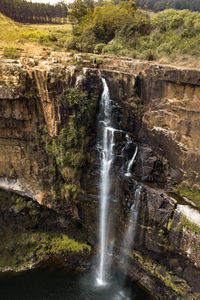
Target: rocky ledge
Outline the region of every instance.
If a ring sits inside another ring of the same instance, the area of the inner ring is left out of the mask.
[[[153,294],[158,299],[200,299],[199,283],[199,263],[200,223],[199,208],[200,204],[199,179],[200,146],[198,137],[199,131],[199,101],[200,71],[166,66],[123,58],[98,57],[96,66],[92,64],[92,58],[87,55],[73,55],[52,53],[50,57],[24,58],[18,61],[1,61],[0,80],[0,187],[9,191],[13,191],[23,196],[28,196],[27,203],[32,199],[49,209],[44,227],[39,223],[43,213],[34,216],[34,208],[28,209],[25,204],[19,211],[17,198],[12,203],[12,197],[1,196],[10,204],[9,208],[1,208],[2,219],[12,218],[11,224],[18,222],[19,240],[29,242],[20,246],[14,267],[17,271],[29,261],[39,263],[40,258],[65,257],[67,263],[73,255],[74,265],[80,266],[82,261],[88,261],[90,257],[90,247],[95,244],[96,216],[98,201],[98,153],[95,146],[97,137],[96,120],[99,99],[102,91],[101,76],[105,77],[109,86],[111,97],[116,103],[115,119],[120,122],[121,132],[115,139],[119,149],[115,149],[117,157],[117,166],[112,180],[115,184],[118,216],[116,244],[116,256],[121,250],[120,242],[125,233],[131,205],[135,200],[135,189],[141,186],[141,194],[138,223],[132,251],[126,251],[129,261],[128,274]],[[137,144],[138,152],[129,177],[125,176],[121,168],[123,162],[120,152],[124,145],[125,132],[129,134],[132,140],[132,146],[126,151],[126,161],[130,160]],[[1,265],[1,270],[10,268],[5,263],[5,257],[10,257],[18,242],[11,246],[13,226],[1,252],[3,259]],[[32,215],[25,228],[30,229],[31,234],[23,231],[22,215],[26,219],[28,215]],[[28,248],[27,260],[21,259],[20,250]],[[5,248],[10,250],[5,255]],[[48,218],[52,215],[52,223]]]

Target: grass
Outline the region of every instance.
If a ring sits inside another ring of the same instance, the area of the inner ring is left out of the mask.
[[[31,25],[33,24],[21,24],[13,21],[9,18],[5,16],[0,13],[0,49],[3,55],[6,50],[6,53],[11,52],[20,52],[26,51],[32,49],[32,51],[36,50],[40,50],[40,48],[46,46],[52,48],[55,50],[61,50],[65,49],[66,45],[67,38],[68,38],[71,32],[72,28],[70,24],[37,24]],[[5,56],[9,58],[9,55]]]
[[[193,202],[200,208],[200,191],[198,189],[194,189],[192,186],[182,185],[178,185],[175,190],[176,190],[176,191],[179,195],[184,196]]]
[[[7,58],[17,58],[21,55],[26,56],[32,56],[43,55],[44,47],[48,47],[51,52],[51,50],[60,51],[65,51],[71,47],[69,46],[72,42],[71,34],[72,32],[72,28],[71,24],[23,24],[15,22],[0,13],[0,54]],[[159,56],[155,58],[159,63],[187,66],[198,68],[200,68],[200,63],[196,56],[188,54],[186,50],[186,53],[174,53],[171,55],[167,55],[164,52]],[[151,49],[149,50],[151,43],[151,36],[149,36],[147,44],[139,42],[142,48],[145,44],[147,47],[147,51],[142,51],[145,49],[140,49],[141,57],[143,59],[148,59],[149,55],[151,56]],[[192,47],[190,42],[183,45],[186,49],[191,48],[198,52],[198,38],[193,38],[194,45]],[[132,50],[123,55],[134,57]],[[126,45],[122,44],[122,47],[126,53]],[[156,14],[152,13],[149,17],[153,18]],[[170,44],[167,40],[166,47]],[[169,39],[173,39],[170,35]],[[155,45],[154,41],[152,45]],[[115,53],[109,53],[113,55]]]
[[[200,233],[200,227],[196,224],[195,223],[188,220],[186,216],[183,215],[181,219],[181,224],[182,226],[180,227],[184,227],[183,226],[189,229],[194,232],[199,233]]]
[[[30,265],[39,263],[51,257],[63,257],[70,261],[72,257],[87,257],[91,251],[91,247],[85,243],[85,235],[81,228],[71,220],[67,219],[48,208],[41,206],[36,202],[28,198],[20,196],[11,192],[4,191],[0,189],[0,212],[1,216],[0,221],[0,271],[4,271],[8,269],[16,271],[25,268],[25,269]]]
[[[69,238],[67,235],[63,234],[54,233],[36,232],[24,232],[26,233],[8,235],[6,232],[7,239],[4,238],[3,242],[0,247],[0,269],[4,270],[7,268],[15,270],[18,270],[25,267],[25,268],[30,264],[34,263],[34,264],[38,263],[42,261],[46,258],[53,255],[53,256],[66,255],[68,256],[74,253],[82,255],[90,253],[91,247],[88,245]]]

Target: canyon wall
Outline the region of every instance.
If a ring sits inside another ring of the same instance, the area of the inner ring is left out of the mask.
[[[198,135],[199,131],[199,120],[200,112],[198,103],[199,99],[200,71],[183,69],[136,61],[113,60],[108,58],[101,66],[103,74],[109,83],[112,98],[119,102],[123,130],[128,132],[138,147],[138,152],[132,170],[132,176],[128,177],[122,171],[118,177],[116,185],[121,221],[124,225],[119,227],[117,253],[121,253],[122,238],[125,234],[129,218],[131,213],[130,209],[135,200],[135,191],[139,186],[141,190],[141,196],[139,208],[139,216],[135,240],[132,245],[133,251],[127,249],[125,252],[129,260],[128,274],[151,292],[156,299],[199,299],[200,291],[198,287],[199,278],[199,248],[200,220],[199,205],[200,201],[199,184],[199,160],[200,156]],[[132,157],[127,152],[127,161]],[[122,262],[119,267],[125,270]]]
[[[121,132],[116,137],[116,146],[117,165],[114,178],[118,217],[115,250],[117,256],[120,251],[122,237],[124,236],[131,205],[134,201],[136,187],[141,186],[141,196],[137,229],[132,251],[128,253],[129,259],[128,274],[153,294],[156,299],[200,299],[199,279],[199,267],[200,220],[199,207],[200,203],[199,180],[200,142],[198,138],[200,109],[198,105],[200,82],[200,71],[185,69],[126,59],[115,59],[105,56],[97,66],[92,64],[89,57],[79,56],[77,60],[73,60],[67,55],[56,55],[45,61],[36,62],[31,59],[22,59],[18,62],[6,61],[1,63],[0,87],[0,187],[29,197],[57,212],[85,227],[84,241],[95,244],[96,212],[98,205],[98,178],[99,161],[96,146],[97,137],[96,120],[99,99],[102,91],[101,76],[106,78],[110,91],[111,97],[116,103],[115,119],[120,123]],[[132,175],[128,178],[121,166],[130,159],[137,144],[138,152],[132,168]],[[131,136],[133,143],[122,158],[121,152],[124,146],[126,132]],[[119,263],[119,267],[123,269],[123,264]]]

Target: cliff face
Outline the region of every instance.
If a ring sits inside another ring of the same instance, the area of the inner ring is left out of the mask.
[[[144,100],[147,107],[144,112],[143,118],[143,122],[145,129],[141,136],[141,140],[143,138],[150,141],[151,145],[158,148],[158,146],[170,162],[174,169],[178,169],[181,173],[183,178],[188,181],[199,183],[199,169],[198,167],[200,159],[199,153],[199,146],[200,146],[198,137],[199,131],[199,116],[200,112],[199,108],[200,76],[198,72],[185,70],[175,70],[168,68],[152,66],[143,79],[141,85],[141,96]]]
[[[112,99],[116,99],[119,103],[123,129],[131,134],[134,141],[138,146],[138,152],[132,170],[132,176],[127,178],[124,174],[120,173],[117,180],[117,196],[122,224],[127,224],[120,227],[118,237],[118,248],[121,248],[122,238],[125,234],[130,214],[130,207],[136,200],[135,190],[140,186],[141,194],[139,208],[139,216],[135,239],[132,251],[127,250],[126,254],[129,258],[128,274],[152,292],[156,299],[199,299],[200,291],[198,287],[199,278],[199,261],[200,223],[199,202],[200,198],[199,189],[199,160],[200,156],[198,136],[199,126],[199,95],[200,73],[194,70],[182,70],[171,67],[155,65],[136,61],[113,61],[108,58],[101,67],[103,75],[108,79]],[[127,152],[127,160],[130,160],[130,156]],[[122,269],[125,267],[120,264]]]
[[[128,60],[116,60],[114,63],[112,59],[108,59],[100,66],[113,73],[113,78],[117,78],[118,74],[122,83],[124,81],[122,75],[126,77],[136,77],[136,83],[135,88],[142,102],[143,108],[142,125],[138,137],[139,141],[149,144],[152,147],[159,153],[168,159],[172,168],[177,170],[180,174],[182,180],[186,180],[189,184],[191,179],[193,185],[194,181],[198,184],[200,175],[198,166],[200,157],[198,133],[199,127],[199,106],[200,72],[195,70],[184,69],[160,65]],[[123,94],[122,98],[126,99],[131,103],[131,97],[130,93],[131,89],[129,88],[129,93],[121,91]],[[118,97],[117,92],[113,90],[113,97]],[[127,79],[122,88],[126,89]],[[135,128],[129,128],[130,131],[135,132]]]
[[[17,270],[26,269],[53,257],[61,258],[68,264],[75,267],[82,267],[85,261],[89,261],[90,247],[87,243],[95,242],[88,233],[94,228],[95,216],[94,199],[90,205],[90,198],[87,194],[87,190],[82,182],[85,176],[90,183],[90,166],[94,158],[93,151],[96,132],[95,128],[98,103],[102,87],[98,71],[90,71],[64,63],[58,63],[42,62],[40,66],[32,60],[23,59],[19,61],[2,61],[0,76],[0,188],[30,198],[25,198],[2,192],[0,196],[1,234],[2,247],[0,247],[1,258],[0,263],[0,270]],[[43,206],[35,207],[34,200]],[[49,210],[45,212],[44,206],[48,206]],[[9,244],[12,239],[12,248]]]
[[[86,157],[72,157],[72,153],[68,153],[68,157],[62,157],[68,149],[64,141],[65,132],[62,131],[62,128],[69,132],[69,140],[71,138],[72,150],[82,152],[87,151],[91,145],[91,140],[95,135],[95,119],[98,99],[101,91],[101,82],[97,71],[92,71],[82,70],[73,66],[67,67],[61,64],[53,64],[47,63],[37,67],[22,62],[14,63],[6,61],[2,63],[0,78],[1,76],[0,95],[1,99],[0,122],[0,187],[20,193],[36,200],[40,203],[46,204],[51,207],[57,208],[57,204],[51,199],[57,199],[55,183],[55,177],[59,175],[65,184],[77,184],[80,188],[81,173],[86,165],[86,161],[90,159]],[[77,117],[75,129],[73,127],[73,121]],[[85,119],[79,120],[85,112]],[[82,97],[82,104],[77,104]],[[59,161],[59,154],[64,161]],[[73,172],[77,172],[76,179]]]
[[[70,220],[74,219],[87,228],[84,232],[84,240],[94,243],[98,189],[98,154],[96,148],[96,118],[102,87],[100,76],[105,77],[109,86],[111,97],[116,103],[115,121],[119,123],[122,130],[116,137],[116,166],[115,175],[112,180],[115,185],[118,215],[116,254],[121,248],[120,244],[126,228],[131,205],[135,200],[135,189],[140,186],[141,192],[138,223],[132,252],[127,254],[130,260],[128,274],[151,292],[158,299],[198,299],[200,292],[198,285],[200,279],[199,274],[200,215],[198,211],[200,202],[199,183],[200,176],[199,167],[200,157],[198,133],[199,129],[199,105],[200,72],[131,60],[104,58],[98,70],[84,57],[71,61],[68,55],[37,64],[31,60],[22,60],[18,63],[2,62],[0,77],[0,187],[25,195],[54,210],[65,215]],[[138,151],[130,178],[125,176],[121,166],[131,158],[137,144]],[[133,140],[132,146],[126,151],[123,159],[121,154],[125,144],[125,133],[127,132]]]

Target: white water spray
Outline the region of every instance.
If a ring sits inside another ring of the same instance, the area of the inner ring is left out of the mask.
[[[101,99],[101,108],[99,124],[100,124],[102,133],[100,150],[101,152],[101,157],[100,180],[100,226],[99,231],[100,253],[99,264],[98,268],[97,277],[97,284],[104,287],[107,283],[107,279],[108,265],[106,262],[106,258],[108,250],[108,235],[109,231],[108,226],[108,215],[110,195],[110,172],[114,157],[113,146],[114,148],[114,135],[115,129],[111,125],[111,112],[112,108],[111,101],[109,94],[109,90],[107,85],[105,79],[102,79],[103,85],[103,91]]]
[[[128,263],[128,255],[134,241],[135,237],[137,224],[139,208],[141,193],[141,186],[140,186],[136,188],[135,193],[134,202],[132,206],[131,206],[129,219],[128,223],[128,227],[124,237],[123,244],[123,251],[125,251],[125,253],[121,252],[121,255],[123,259],[123,264],[124,264],[126,269],[127,269]]]
[[[131,177],[131,169],[137,154],[138,150],[138,146],[136,146],[136,148],[132,158],[131,159],[128,164],[127,170],[128,171],[124,174],[129,177],[130,175]]]

